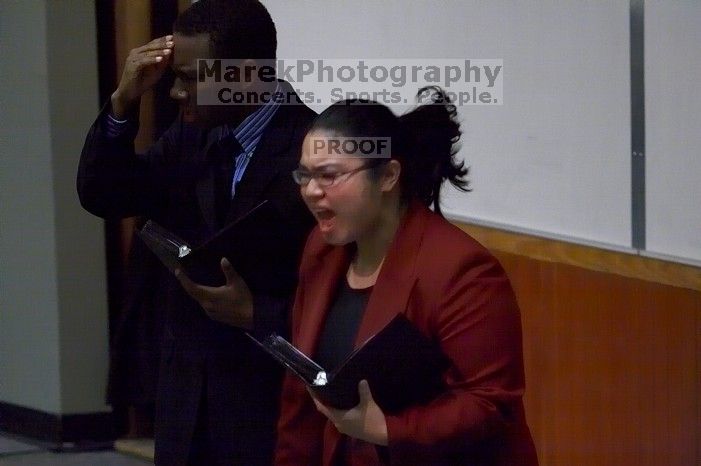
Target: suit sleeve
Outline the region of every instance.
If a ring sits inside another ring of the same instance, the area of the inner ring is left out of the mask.
[[[429,465],[432,454],[457,455],[475,448],[478,443],[502,431],[511,419],[511,407],[520,402],[524,389],[520,313],[508,279],[496,260],[485,251],[465,259],[439,288],[431,316],[432,325],[443,351],[453,362],[447,376],[448,390],[428,405],[412,407],[394,416],[386,415],[390,464],[394,465],[413,464],[419,458],[424,458]]]
[[[77,189],[80,201],[84,208],[95,215],[105,218],[119,218],[137,215],[150,215],[157,207],[165,202],[165,186],[168,180],[168,174],[160,169],[166,167],[173,153],[174,142],[178,140],[179,124],[175,123],[164,134],[144,155],[136,155],[134,148],[134,139],[138,131],[138,125],[130,125],[129,129],[116,137],[111,137],[107,134],[106,121],[110,107],[108,103],[102,110],[88,132],[81,155],[77,178]]]
[[[264,339],[271,334],[275,333],[288,339],[289,334],[288,325],[288,318],[290,306],[290,299],[258,293],[253,293],[253,328],[250,333],[259,341]]]

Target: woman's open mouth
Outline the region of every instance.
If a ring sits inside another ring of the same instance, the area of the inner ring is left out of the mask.
[[[317,221],[322,232],[328,231],[332,228],[334,220],[336,216],[335,212],[329,209],[320,209],[312,211]]]

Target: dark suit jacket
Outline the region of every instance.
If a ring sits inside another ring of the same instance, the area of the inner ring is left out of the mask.
[[[408,409],[387,419],[389,447],[377,449],[393,465],[491,465],[537,465],[537,459],[523,410],[524,379],[520,313],[508,279],[499,263],[488,251],[459,229],[418,203],[413,203],[396,234],[371,295],[356,338],[356,346],[380,330],[398,313],[404,313],[424,333],[437,341],[453,364],[444,377],[449,390],[428,405]],[[302,383],[289,374],[285,379],[275,465],[333,465],[341,439],[346,440],[353,466],[379,464],[377,450],[365,442],[347,440],[316,410]],[[314,355],[324,320],[340,280],[344,279],[352,254],[350,247],[329,246],[316,228],[309,237],[303,256],[299,284],[294,305],[292,338],[295,345],[308,355]]]
[[[100,217],[121,217],[140,215],[153,219],[192,244],[198,244],[264,199],[272,202],[287,233],[285,238],[288,253],[276,258],[263,255],[260,268],[271,273],[270,287],[259,283],[254,289],[254,334],[261,336],[273,331],[286,333],[288,311],[296,283],[298,259],[312,220],[290,175],[299,162],[301,142],[308,125],[315,115],[309,108],[299,103],[295,105],[282,105],[268,125],[240,183],[223,221],[218,220],[215,200],[216,178],[222,164],[230,163],[231,154],[222,154],[218,147],[219,129],[204,132],[178,119],[145,155],[135,155],[133,144],[136,129],[114,141],[106,137],[100,115],[88,134],[81,157],[77,182],[80,201],[87,210]],[[197,427],[198,432],[207,432],[204,441],[213,457],[211,465],[270,465],[279,401],[282,372],[254,347],[241,330],[212,321],[164,268],[156,287],[166,310],[163,326],[161,359],[156,408],[156,464],[171,466],[183,465],[187,460],[199,413],[206,412],[205,425]],[[256,255],[256,237],[249,237],[241,247]],[[294,92],[287,82],[281,82],[283,93]],[[221,271],[213,271],[213,277],[223,281]]]
[[[109,373],[107,389],[107,402],[117,409],[128,406],[139,406],[141,412],[146,413],[153,410],[155,404],[160,346],[159,339],[162,334],[162,326],[164,313],[162,296],[156,290],[162,274],[162,266],[158,258],[147,247],[143,241],[136,240],[132,242],[124,272],[120,276],[120,303],[110,321],[110,352]]]

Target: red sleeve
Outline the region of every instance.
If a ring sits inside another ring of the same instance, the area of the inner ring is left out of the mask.
[[[386,417],[391,465],[411,464],[418,458],[430,458],[433,453],[440,457],[466,451],[482,440],[499,433],[508,421],[510,408],[521,400],[524,389],[520,313],[508,279],[498,262],[485,251],[466,259],[435,288],[436,293],[431,318],[432,332],[453,364],[447,376],[448,391],[427,405],[412,407],[397,415]]]
[[[296,377],[288,372],[285,377],[282,388],[281,409],[280,418],[278,422],[278,436],[274,462],[274,466],[317,466],[321,464],[323,448],[323,431],[327,420],[316,408],[303,383]],[[299,283],[296,294],[292,314],[292,344],[297,344],[297,340],[304,300],[304,266],[302,264]],[[311,240],[311,234],[307,246]]]
[[[317,466],[321,464],[323,447],[323,431],[327,420],[316,409],[302,382],[288,374],[285,379],[283,384],[281,414],[278,426],[278,437],[274,465],[279,466]]]

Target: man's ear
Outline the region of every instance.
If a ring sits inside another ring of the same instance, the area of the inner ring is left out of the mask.
[[[244,90],[248,90],[255,87],[258,80],[258,73],[260,72],[259,65],[257,61],[253,59],[246,59],[241,62],[241,74],[243,81],[241,84],[241,88]]]
[[[399,161],[395,159],[392,159],[386,164],[382,173],[381,180],[381,190],[384,192],[388,192],[395,188],[399,184],[399,180],[401,172],[401,165]]]

